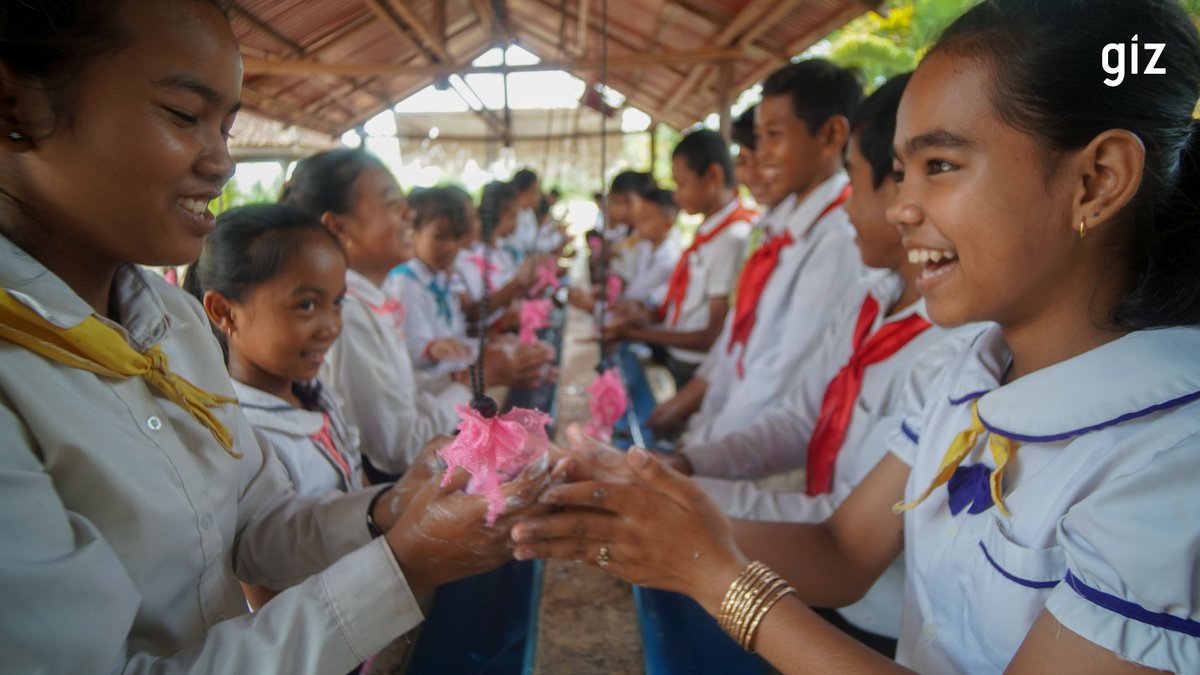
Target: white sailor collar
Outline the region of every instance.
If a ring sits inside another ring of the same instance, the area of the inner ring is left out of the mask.
[[[1137,331],[1073,358],[1048,367],[998,388],[1011,356],[998,327],[993,325],[978,336],[970,348],[968,360],[982,366],[973,368],[956,382],[949,401],[958,406],[977,398],[981,423],[989,430],[1017,441],[1033,443],[1061,441],[1200,399],[1200,327],[1179,327]]]
[[[233,381],[234,388],[244,413],[254,427],[276,432],[298,438],[307,438],[321,431],[324,424],[324,413],[295,407],[283,399],[238,381]]]
[[[136,349],[143,351],[159,343],[165,338],[169,324],[169,317],[160,295],[152,286],[151,273],[134,264],[121,265],[116,271],[113,292],[121,319],[119,324],[94,313],[93,308],[56,275],[4,236],[0,234],[0,284],[10,295],[56,327],[66,329],[76,327],[91,315],[123,334]]]
[[[847,174],[843,171],[839,171],[811,191],[792,211],[787,217],[785,228],[798,240],[804,239],[817,229],[817,219],[828,206],[836,200],[849,181]]]

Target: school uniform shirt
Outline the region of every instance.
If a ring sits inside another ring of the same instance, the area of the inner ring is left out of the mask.
[[[342,308],[343,332],[328,353],[318,378],[345,402],[343,410],[347,422],[359,430],[361,452],[380,470],[397,475],[402,474],[430,440],[436,435],[453,433],[459,419],[451,406],[419,388],[409,354],[399,335],[396,316],[387,309],[395,300],[361,274],[349,269],[347,275],[348,292]]]
[[[418,623],[422,615],[385,540],[370,540],[364,519],[372,491],[314,499],[294,493],[275,453],[262,450],[239,407],[227,403],[211,411],[230,430],[239,459],[232,457],[204,426],[138,378],[108,379],[48,359],[0,339],[0,604],[0,667],[6,672],[81,673],[85,672],[172,673],[345,672]],[[186,293],[131,264],[117,269],[112,298],[122,323],[96,318],[119,331],[138,352],[160,344],[172,371],[207,391],[232,398],[234,391],[202,307]],[[0,236],[0,286],[47,321],[62,328],[75,327],[94,312],[57,276]],[[251,618],[238,580],[273,588],[289,588]]]
[[[385,293],[403,303],[406,309],[403,326],[404,340],[413,365],[419,370],[435,370],[444,375],[445,368],[454,365],[453,370],[462,370],[457,364],[440,364],[432,359],[428,352],[429,344],[436,339],[452,337],[466,341],[466,323],[458,299],[450,289],[449,276],[446,272],[432,270],[421,260],[414,258],[390,272],[384,287]]]
[[[766,489],[750,479],[804,468],[807,458],[807,449],[817,425],[828,384],[851,358],[855,330],[861,306],[869,295],[881,310],[869,332],[875,334],[884,326],[918,317],[929,322],[922,299],[890,317],[881,316],[900,298],[904,283],[892,272],[876,272],[867,276],[858,289],[836,314],[817,351],[797,374],[796,384],[783,403],[767,411],[751,426],[716,440],[683,448],[697,475],[696,480],[731,517],[765,521],[815,523],[825,521],[886,454],[888,435],[898,427],[906,411],[901,408],[904,391],[920,399],[953,358],[964,349],[966,336],[953,337],[935,325],[923,330],[887,359],[865,367],[860,390],[836,460],[830,491],[819,494]],[[858,603],[837,610],[847,621],[864,630],[892,638],[898,637],[904,581],[903,563],[898,560]]]
[[[455,270],[451,277],[450,288],[455,294],[464,294],[474,302],[482,298],[484,287],[482,270],[485,263],[488,269],[489,287],[493,292],[504,287],[516,276],[518,266],[510,252],[500,247],[490,247],[484,256],[485,244],[481,242],[476,242],[469,247],[460,251],[456,259]]]
[[[745,241],[752,227],[751,222],[739,220],[729,225],[716,236],[699,247],[688,258],[688,283],[677,322],[672,323],[674,308],[670,308],[663,328],[679,332],[692,332],[704,330],[708,327],[710,318],[709,303],[712,298],[726,297],[734,290],[741,268]],[[706,235],[722,224],[739,205],[739,201],[735,199],[701,223],[696,233],[697,237]],[[697,364],[703,360],[706,353],[671,347],[667,349],[672,357],[684,363]]]
[[[996,465],[983,437],[955,472],[955,478],[905,514],[906,595],[897,661],[921,672],[999,673],[1010,662],[1040,611],[1048,610],[1063,626],[1121,658],[1156,670],[1200,672],[1200,490],[1200,327],[1181,327],[1135,332],[1086,353],[1001,385],[1012,358],[997,326],[982,329],[966,352],[942,375],[922,413],[906,420],[890,444],[893,453],[912,467],[904,498],[911,501],[929,485],[954,437],[971,424],[971,403],[977,402],[980,421],[991,432],[1012,439],[1017,450],[1004,473],[1003,500],[1010,515],[1003,515],[987,493],[988,474]]]
[[[533,208],[523,208],[517,212],[515,229],[509,237],[511,244],[521,251],[525,256],[537,253],[539,245],[539,226],[537,217]]]
[[[297,493],[318,498],[332,492],[349,492],[362,488],[362,461],[357,445],[357,430],[349,427],[334,396],[317,379],[304,385],[304,397],[316,401],[315,410],[294,407],[283,399],[237,381],[232,382],[241,407],[262,447],[274,451]]]
[[[703,441],[698,433],[706,424],[707,420],[723,407],[730,389],[730,383],[736,376],[735,361],[726,347],[730,339],[734,314],[732,310],[735,297],[731,292],[730,308],[717,341],[701,361],[695,373],[695,377],[702,378],[707,382],[707,388],[699,410],[689,418],[686,428],[685,438]],[[792,193],[774,207],[767,207],[754,226],[753,231],[782,228],[787,218],[796,207],[796,196]],[[739,267],[739,279],[741,267],[747,257],[743,254]]]
[[[754,326],[745,344],[735,344],[731,350],[727,339],[713,348],[729,351],[728,357],[743,364],[743,376],[734,368],[719,406],[705,400],[691,440],[700,441],[722,437],[751,424],[763,410],[777,404],[800,366],[814,351],[834,312],[865,271],[854,237],[854,232],[843,209],[836,208],[817,218],[840,194],[847,183],[845,173],[838,173],[813,190],[811,194],[787,214],[784,226],[795,241],[781,250],[778,261],[759,298]],[[772,219],[774,229],[779,221]]]
[[[635,252],[633,255],[634,267],[622,294],[623,298],[638,301],[655,308],[664,298],[669,280],[682,252],[679,230],[673,226],[664,240],[656,246],[647,240],[641,239],[634,245]]]

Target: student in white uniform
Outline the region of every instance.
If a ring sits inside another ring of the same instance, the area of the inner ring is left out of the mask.
[[[230,210],[217,217],[215,230],[206,237],[202,253],[185,280],[185,288],[201,301],[227,353],[226,360],[239,402],[262,446],[274,450],[297,493],[318,497],[329,493],[353,491],[362,487],[361,458],[353,431],[345,421],[336,398],[316,378],[325,357],[342,331],[341,307],[345,294],[345,255],[336,237],[305,211],[282,205],[253,205]]]
[[[484,270],[487,270],[488,303],[490,312],[489,325],[493,325],[502,318],[511,305],[532,287],[535,277],[534,259],[530,259],[518,264],[509,251],[496,243],[514,231],[518,206],[517,190],[507,183],[494,181],[483,188],[478,211],[480,216],[480,234],[478,240],[460,253],[455,265],[458,285],[452,282],[452,290],[458,291],[464,314],[469,321],[475,322],[482,308],[481,302],[484,294]]]
[[[784,399],[768,409],[749,427],[706,443],[687,444],[681,452],[666,456],[672,465],[695,479],[730,517],[767,521],[820,522],[826,519],[887,453],[887,437],[900,426],[902,393],[906,387],[923,403],[923,397],[943,369],[965,348],[964,337],[948,339],[944,330],[931,325],[915,282],[923,267],[903,249],[899,230],[887,221],[886,208],[899,190],[891,168],[896,109],[909,75],[893,77],[862,104],[852,120],[846,163],[853,191],[845,208],[856,231],[863,264],[876,270],[865,276],[834,316],[814,355],[802,365]],[[826,618],[890,657],[894,656],[903,594],[903,565],[898,561],[862,600]]]
[[[452,372],[456,381],[468,379],[467,367],[475,360],[479,344],[477,339],[468,337],[467,326],[456,295],[449,289],[449,274],[457,255],[457,243],[467,225],[460,220],[463,214],[450,195],[438,187],[413,192],[412,203],[416,212],[416,232],[413,258],[390,273],[387,288],[388,294],[403,302],[407,310],[404,327],[409,353],[418,369],[434,382]],[[487,386],[523,384],[537,379],[540,368],[554,358],[553,349],[544,344],[520,345],[510,339],[490,340],[486,347],[488,367],[485,373]],[[468,399],[464,398],[455,402],[464,403]]]
[[[614,324],[611,338],[642,341],[667,347],[667,365],[675,379],[677,387],[684,386],[720,335],[729,306],[729,298],[740,272],[745,242],[757,213],[742,205],[736,194],[733,164],[727,145],[718,132],[702,129],[686,135],[673,151],[673,173],[677,187],[674,194],[680,208],[691,214],[701,214],[706,218],[699,227],[692,243],[684,250],[670,276],[664,297],[654,312],[647,306],[638,320]]]
[[[139,265],[181,265],[196,258],[213,221],[206,207],[235,169],[224,141],[239,102],[242,76],[238,46],[220,6],[206,0],[164,0],[153,2],[5,3],[0,11],[0,101],[0,364],[0,599],[0,669],[15,673],[345,672],[422,620],[413,594],[502,562],[509,550],[501,531],[480,528],[486,500],[458,492],[464,481],[442,490],[439,475],[422,484],[407,509],[379,489],[318,500],[293,493],[274,453],[262,450],[236,401],[220,350],[200,303]],[[239,581],[292,587],[250,618]],[[375,525],[387,535],[371,539],[367,508],[378,494]],[[431,508],[450,516],[435,522],[426,516]]]
[[[542,196],[539,179],[536,173],[526,167],[514,173],[511,183],[518,195],[518,209],[515,230],[507,239],[517,254],[518,262],[528,256],[539,253],[539,226],[536,210]]]
[[[629,276],[621,294],[621,301],[644,307],[657,307],[665,297],[669,280],[681,254],[681,248],[678,229],[675,225],[679,210],[671,190],[656,189],[641,198],[641,203],[632,219],[634,228],[638,235],[638,241],[635,247],[636,264]]]
[[[358,433],[347,425],[335,397],[315,378],[325,354],[341,332],[341,303],[345,293],[345,255],[337,239],[309,214],[296,208],[277,205],[252,205],[225,212],[216,221],[216,229],[206,237],[201,258],[191,266],[183,287],[201,301],[226,354],[226,361],[240,405],[263,449],[274,451],[296,493],[319,498],[331,493],[354,491],[363,488],[362,463],[355,437]],[[257,611],[281,590],[243,584],[249,604]]]
[[[326,355],[319,377],[344,402],[347,421],[359,430],[365,467],[372,482],[381,482],[404,473],[426,444],[437,434],[453,433],[459,419],[452,406],[468,396],[465,392],[445,399],[420,386],[401,334],[406,308],[381,289],[389,271],[412,256],[412,211],[394,178],[381,161],[365,152],[338,148],[299,161],[285,189],[281,202],[303,208],[338,236],[348,257],[347,296],[343,304],[343,333]]]
[[[590,252],[591,257],[593,289],[589,292],[578,288],[572,288],[569,295],[571,304],[591,312],[599,293],[606,285],[607,279],[601,279],[600,272],[620,278],[622,284],[626,284],[639,265],[638,256],[646,249],[637,247],[639,239],[632,224],[646,197],[658,188],[652,173],[627,170],[617,174],[612,180],[607,200],[607,224],[603,233],[605,241],[601,248]]]
[[[443,374],[462,371],[475,358],[474,344],[467,342],[466,323],[457,297],[450,288],[450,278],[460,247],[460,242],[470,232],[467,214],[461,202],[446,188],[417,188],[409,195],[409,203],[414,212],[413,257],[390,271],[384,287],[385,292],[404,304],[406,311],[403,326],[406,345],[415,367],[423,371],[435,370]]]
[[[862,100],[862,89],[853,73],[824,60],[813,59],[783,67],[765,79],[756,121],[759,139],[755,155],[764,173],[767,203],[778,203],[768,221],[769,235],[744,265],[726,340],[714,348],[726,350],[733,367],[721,369],[727,375],[708,389],[698,414],[692,418],[689,442],[718,438],[747,425],[781,396],[797,369],[813,353],[833,314],[864,270],[843,205],[850,187],[842,169],[849,118]]]
[[[976,6],[949,27],[917,69],[900,104],[895,145],[903,186],[889,211],[909,250],[929,258],[919,282],[931,317],[945,326],[992,320],[931,388],[925,408],[906,420],[890,445],[891,452],[823,525],[727,523],[697,487],[639,451],[629,458],[649,487],[582,483],[544,496],[546,503],[589,507],[516,526],[516,557],[598,558],[607,569],[644,584],[687,592],[717,616],[726,597],[741,600],[725,623],[743,643],[786,671],[970,673],[1006,672],[1103,673],[1197,672],[1200,668],[1200,399],[1200,285],[1193,263],[1200,258],[1200,134],[1192,117],[1200,85],[1200,35],[1176,0],[1029,3],[1022,0],[991,0]],[[896,665],[825,628],[805,605],[836,606],[854,600],[901,553],[906,562],[906,596]],[[1132,35],[1166,47],[1156,58],[1169,76],[1127,77],[1121,87],[1109,87],[1096,66],[1097,54]],[[736,586],[739,570],[753,557],[767,564]],[[769,569],[782,573],[799,597],[787,597]]]

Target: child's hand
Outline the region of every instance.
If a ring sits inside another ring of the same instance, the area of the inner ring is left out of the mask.
[[[386,539],[415,594],[420,596],[447,582],[484,572],[496,567],[512,558],[509,530],[518,519],[543,515],[550,510],[535,500],[555,480],[561,481],[564,467],[551,471],[551,457],[547,456],[530,464],[517,478],[502,486],[508,507],[492,527],[485,526],[487,500],[481,495],[469,495],[462,491],[470,478],[465,471],[457,471],[448,485],[441,486],[442,472],[435,473],[424,480],[396,523],[386,534]]]
[[[683,429],[687,421],[687,416],[681,408],[675,402],[674,398],[656,406],[647,420],[647,424],[656,435],[663,438],[674,436]]]
[[[392,528],[417,492],[435,475],[440,475],[443,465],[437,453],[454,439],[449,435],[440,435],[434,437],[422,450],[399,481],[391,489],[389,493],[377,501],[372,515],[375,523],[385,533]]]
[[[431,341],[426,348],[426,352],[430,359],[437,361],[457,360],[470,358],[471,354],[470,348],[458,339],[453,337],[447,337],[445,338],[439,338]]]
[[[639,325],[651,322],[652,318],[649,308],[642,302],[635,300],[622,300],[613,306],[614,315],[623,320],[624,322],[635,325]]]
[[[522,289],[527,290],[535,284],[537,270],[542,261],[541,256],[530,256],[522,261],[515,275],[516,280]]]

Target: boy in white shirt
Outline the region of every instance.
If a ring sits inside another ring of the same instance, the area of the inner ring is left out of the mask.
[[[832,314],[864,270],[843,205],[849,194],[849,184],[842,167],[850,117],[863,98],[861,87],[852,73],[822,59],[810,59],[781,68],[766,79],[756,121],[758,142],[755,154],[762,175],[764,202],[776,205],[764,218],[767,237],[743,267],[733,311],[714,350],[725,351],[705,370],[705,395],[698,414],[690,419],[689,443],[719,437],[751,424],[760,412],[778,400],[797,368],[812,354]]]
[[[610,338],[637,340],[667,347],[667,365],[680,388],[688,381],[721,332],[729,306],[729,296],[735,285],[741,267],[743,251],[755,212],[743,206],[737,197],[733,163],[724,139],[715,131],[702,129],[685,136],[673,151],[673,172],[677,188],[674,194],[679,207],[688,212],[706,216],[691,245],[683,252],[670,277],[665,295],[657,307],[642,306],[642,311],[626,322],[613,324]]]

